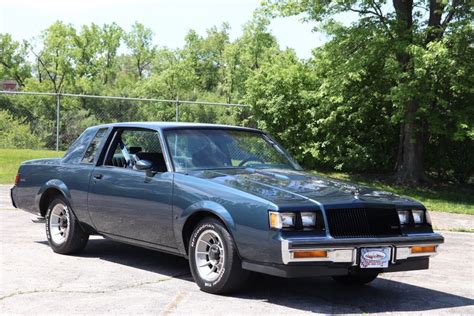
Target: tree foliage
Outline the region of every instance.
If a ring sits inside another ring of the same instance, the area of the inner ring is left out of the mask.
[[[472,106],[468,100],[472,100],[472,39],[472,3],[468,1],[454,1],[370,0],[359,1],[297,0],[277,0],[264,3],[266,13],[286,16],[304,14],[306,19],[318,21],[319,27],[333,37],[330,42],[315,51],[314,61],[320,66],[337,58],[338,62],[334,63],[320,75],[318,94],[329,91],[329,98],[317,100],[322,107],[330,109],[319,122],[326,124],[332,117],[343,129],[342,135],[333,131],[325,136],[331,140],[331,149],[343,148],[335,157],[342,162],[348,154],[367,167],[375,163],[384,167],[395,166],[397,171],[396,178],[400,182],[417,184],[427,180],[425,170],[432,171],[433,164],[432,153],[438,148],[447,148],[446,144],[457,147],[460,143],[472,150]],[[348,27],[336,22],[337,14],[355,12],[360,18]],[[354,126],[354,119],[361,119],[362,126],[356,129],[348,129],[348,125]],[[464,168],[465,176],[458,181],[465,181],[473,171]],[[473,165],[473,156],[466,152],[467,165]],[[443,166],[452,165],[447,161],[453,157],[446,152]],[[383,125],[385,132],[384,139],[380,139],[378,130]],[[395,149],[386,148],[393,144],[393,137],[399,138]],[[378,154],[384,147],[389,150],[385,156]],[[354,117],[357,106],[363,115]],[[378,113],[386,118],[382,120],[370,113]],[[375,133],[359,132],[361,127]],[[349,159],[349,167],[356,161]],[[371,149],[367,143],[371,143],[376,146]],[[335,141],[343,147],[334,146]],[[350,149],[360,147],[355,152]]]
[[[145,27],[143,24],[136,22],[132,27],[131,33],[126,34],[125,39],[128,48],[130,49],[132,58],[134,59],[136,74],[140,79],[146,75],[149,68],[155,56],[156,52],[156,47],[153,43],[153,31],[150,29]]]
[[[21,86],[25,86],[25,80],[31,76],[31,68],[27,58],[28,50],[28,43],[25,41],[20,43],[12,39],[11,35],[7,34],[0,34],[0,79],[13,79]]]

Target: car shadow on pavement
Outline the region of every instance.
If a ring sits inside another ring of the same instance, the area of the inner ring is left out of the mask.
[[[474,300],[469,298],[383,278],[379,278],[368,285],[360,287],[341,285],[328,278],[287,279],[254,273],[245,289],[230,296],[242,299],[266,301],[267,303],[285,306],[303,311],[308,311],[327,314],[375,313],[392,312],[425,311],[474,305]],[[91,239],[83,252],[79,256],[85,258],[99,258],[107,261],[193,282],[187,260],[177,256],[124,244],[104,239]],[[46,241],[37,241],[39,243],[48,245]]]
[[[101,239],[90,239],[87,244],[86,248],[80,253],[76,255],[77,257],[88,258],[98,258],[107,261],[159,274],[170,277],[193,281],[189,268],[188,261],[182,257],[122,243],[100,238]],[[38,243],[43,244],[49,247],[48,241],[35,241]]]
[[[281,305],[305,311],[328,314],[335,314],[401,312],[418,311],[418,312],[457,307],[470,306],[474,304],[472,299],[423,287],[383,278],[379,278],[368,285],[362,286],[350,286],[338,284],[330,278],[286,279],[258,274],[250,287],[239,295],[240,298],[266,300],[270,303]]]

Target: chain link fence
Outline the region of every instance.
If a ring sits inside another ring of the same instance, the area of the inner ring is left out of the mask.
[[[75,140],[84,129],[93,125],[108,123],[130,121],[172,121],[229,124],[238,124],[249,115],[249,107],[245,105],[228,103],[140,98],[88,95],[17,91],[0,91],[0,125],[0,148],[16,148],[65,150],[71,142]]]

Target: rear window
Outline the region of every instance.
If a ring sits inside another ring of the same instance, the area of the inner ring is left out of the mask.
[[[88,164],[93,163],[97,154],[99,148],[103,140],[107,133],[107,128],[101,128],[103,129],[99,129],[89,145],[82,159],[81,163],[84,163]]]

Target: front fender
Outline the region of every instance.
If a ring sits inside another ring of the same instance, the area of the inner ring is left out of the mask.
[[[174,231],[176,238],[179,251],[184,254],[186,253],[185,247],[185,243],[182,237],[185,224],[190,217],[198,212],[203,211],[211,213],[218,217],[224,224],[228,229],[230,234],[232,235],[236,228],[234,220],[230,213],[225,207],[220,204],[213,201],[200,201],[191,205],[182,211],[181,214],[175,216]]]

